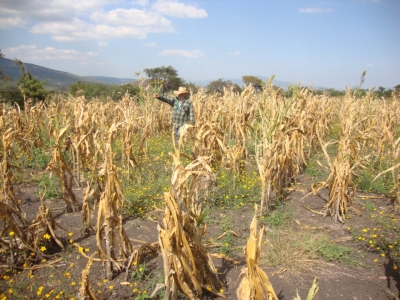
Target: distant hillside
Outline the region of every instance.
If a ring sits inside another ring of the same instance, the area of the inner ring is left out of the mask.
[[[54,70],[36,65],[28,63],[24,63],[24,64],[28,71],[30,73],[40,81],[46,80],[46,86],[59,87],[65,87],[71,84],[79,81],[84,82],[102,82],[102,81],[94,79],[88,77],[84,77],[65,72]],[[13,60],[5,58],[0,58],[0,68],[3,73],[11,77],[13,82],[17,82],[21,76],[19,67],[14,64]]]
[[[24,63],[28,71],[40,81],[46,80],[45,86],[48,88],[65,90],[70,84],[80,81],[85,82],[101,83],[113,85],[118,85],[130,83],[130,84],[137,85],[141,82],[131,78],[121,78],[102,76],[80,76],[65,72],[51,69],[28,63]],[[2,70],[4,74],[10,76],[15,84],[21,76],[19,67],[14,64],[13,60],[5,58],[0,58],[0,70]],[[206,86],[211,82],[219,79],[214,79],[210,80],[187,80],[199,86]],[[243,86],[243,82],[242,78],[223,78],[223,80],[228,80],[242,87]],[[286,88],[290,85],[290,83],[276,80],[272,81],[276,86]],[[256,76],[264,81],[268,81],[268,77],[260,76]]]
[[[82,76],[90,80],[93,80],[97,82],[101,82],[118,85],[130,83],[131,83],[137,80],[130,78],[117,78],[113,77],[97,76]]]

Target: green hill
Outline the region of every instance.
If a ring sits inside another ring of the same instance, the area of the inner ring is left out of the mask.
[[[24,63],[24,64],[28,71],[30,73],[40,81],[46,80],[45,86],[50,89],[55,90],[65,90],[71,84],[79,81],[84,82],[100,83],[109,84],[121,84],[134,81],[133,79],[123,79],[110,77],[92,76],[80,76],[69,73],[51,69],[28,63]],[[20,70],[18,66],[14,64],[13,60],[5,58],[0,58],[0,70],[2,70],[3,74],[7,75],[12,78],[12,83],[16,83],[21,76]]]

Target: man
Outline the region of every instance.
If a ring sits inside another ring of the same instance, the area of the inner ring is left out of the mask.
[[[174,91],[174,93],[177,97],[175,99],[171,99],[157,94],[154,95],[155,98],[161,101],[169,104],[172,108],[172,128],[175,134],[176,141],[179,141],[180,136],[179,131],[181,126],[187,123],[194,125],[195,123],[195,117],[193,103],[187,96],[190,92],[184,87],[179,87],[178,91]]]

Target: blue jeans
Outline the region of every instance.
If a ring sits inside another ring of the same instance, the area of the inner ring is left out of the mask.
[[[174,129],[175,139],[176,143],[178,143],[180,138],[180,127],[182,126],[177,126],[179,127],[174,127],[173,131]]]

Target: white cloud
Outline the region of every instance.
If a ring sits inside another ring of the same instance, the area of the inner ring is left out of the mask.
[[[165,50],[158,54],[165,56],[180,56],[188,58],[197,58],[202,57],[205,55],[199,50],[195,50],[191,51],[175,49],[170,49],[172,50]]]
[[[154,42],[149,43],[145,44],[146,47],[155,47],[158,45]]]
[[[6,17],[4,18],[0,18],[0,29],[3,29],[15,27],[23,27],[27,22],[21,18],[17,17]]]
[[[333,9],[331,8],[324,9],[318,8],[300,8],[299,11],[301,13],[329,13],[333,11]]]
[[[4,53],[9,55],[18,54],[26,50],[35,50],[37,47],[34,45],[21,45],[17,47],[12,47],[4,50]]]
[[[118,8],[107,11],[107,5],[126,1],[124,0],[54,0],[50,1],[34,0],[1,0],[0,13],[4,17],[0,19],[0,28],[30,24],[29,31],[36,34],[50,34],[53,40],[60,41],[103,40],[111,38],[125,37],[146,38],[148,34],[153,33],[174,32],[175,30],[172,22],[163,15],[193,18],[207,17],[207,12],[192,5],[182,3],[176,0],[157,0],[151,9],[134,9]],[[129,3],[144,6],[149,5],[149,0],[133,0]]]
[[[130,25],[113,26],[114,24],[109,25],[102,22],[96,25],[75,18],[75,19],[70,22],[46,22],[37,24],[31,28],[31,32],[41,34],[48,33],[52,35],[52,39],[58,41],[64,41],[91,40],[121,37],[125,37],[146,38],[147,34],[151,33],[170,32],[175,31],[169,21],[165,19],[167,22],[162,21],[157,24],[140,26],[128,26]],[[115,20],[115,22],[123,24],[130,21],[124,20]],[[150,23],[152,20],[144,20],[144,22]],[[110,21],[114,19],[112,17]]]
[[[373,67],[373,64],[369,63],[367,63],[368,68],[369,67]]]
[[[149,4],[149,1],[147,0],[134,0],[130,2],[133,4],[137,4],[141,6],[145,6]]]
[[[108,43],[106,42],[98,42],[98,46],[105,47],[109,46],[108,45]]]
[[[204,18],[208,16],[207,12],[203,9],[200,9],[192,5],[187,5],[176,0],[159,0],[151,7],[155,10],[169,16],[184,18],[184,17],[193,18]]]
[[[227,55],[239,55],[242,53],[240,51],[237,51],[233,52],[228,52]]]
[[[119,26],[115,27],[107,25],[97,25],[95,30],[96,34],[97,34],[102,37],[108,37],[110,38],[118,36],[121,37],[132,36],[141,39],[146,38],[147,33],[149,33],[149,29],[132,27],[124,26]]]
[[[40,34],[44,34],[48,33],[52,34],[52,39],[58,41],[71,41],[82,40],[97,39],[101,39],[104,37],[96,32],[96,29],[94,25],[88,23],[78,19],[75,19],[70,22],[46,22],[40,23],[32,27],[30,31],[34,33]]]
[[[118,0],[54,0],[50,1],[34,0],[2,0],[2,4],[0,8],[0,13],[12,15],[21,17],[22,16],[39,21],[53,21],[71,19],[76,14],[93,12],[95,10],[101,10],[104,5],[121,2]]]
[[[130,10],[122,9],[116,9],[106,13],[100,12],[96,12],[91,15],[91,19],[99,23],[104,23],[116,25],[141,26],[156,26],[168,28],[172,28],[172,24],[170,21],[154,12],[150,12],[136,9],[128,9]]]
[[[43,49],[39,49],[33,45],[19,45],[21,46],[9,48],[4,50],[4,53],[8,56],[18,56],[26,60],[26,59],[38,61],[45,60],[73,60],[84,61],[91,57],[95,57],[99,55],[98,53],[94,52],[80,52],[75,50],[63,49],[57,49],[53,47],[47,47]]]

